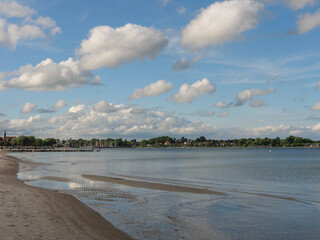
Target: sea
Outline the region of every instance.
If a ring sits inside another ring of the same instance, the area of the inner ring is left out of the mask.
[[[320,240],[320,149],[296,148],[188,148],[153,148],[135,149],[107,148],[97,152],[78,152],[16,153],[10,154],[21,159],[18,178],[33,186],[70,194],[94,209],[115,226],[137,239],[273,239],[297,239]],[[206,189],[224,194],[206,194],[170,191],[130,186],[112,182],[88,179],[83,175],[90,175],[143,182]]]

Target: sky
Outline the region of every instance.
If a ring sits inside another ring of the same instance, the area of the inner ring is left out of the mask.
[[[31,135],[42,138],[53,137],[61,139],[78,138],[108,138],[145,139],[165,135],[178,138],[182,136],[192,138],[202,136],[213,139],[281,137],[292,135],[311,138],[317,141],[320,137],[320,0],[221,0],[217,1],[199,0],[90,0],[55,0],[51,1],[35,0],[0,1],[0,131],[6,130],[8,136]]]

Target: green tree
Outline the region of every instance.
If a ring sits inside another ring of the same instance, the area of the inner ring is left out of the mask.
[[[43,146],[43,140],[40,138],[36,138],[35,141],[35,146],[39,146],[37,147]]]

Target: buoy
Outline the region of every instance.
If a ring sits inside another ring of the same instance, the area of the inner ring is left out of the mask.
[[[182,156],[182,153],[180,153],[180,156]]]

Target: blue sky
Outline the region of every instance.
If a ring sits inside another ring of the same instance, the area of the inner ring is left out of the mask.
[[[285,137],[291,134],[320,140],[320,0],[230,0],[222,1],[142,0],[76,1],[66,0],[44,1],[36,0],[6,1],[0,0],[0,128],[12,135],[34,135],[38,137],[77,138],[99,138],[116,137],[141,139],[162,135],[193,137],[204,135],[209,138],[223,139],[246,137]]]

